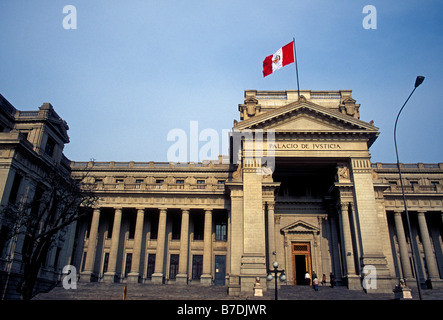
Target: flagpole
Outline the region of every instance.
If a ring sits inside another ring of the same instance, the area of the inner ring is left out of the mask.
[[[298,97],[299,99],[300,97],[300,92],[299,81],[298,72],[297,57],[296,52],[295,39],[293,36],[294,50],[294,56],[296,72],[297,83]]]

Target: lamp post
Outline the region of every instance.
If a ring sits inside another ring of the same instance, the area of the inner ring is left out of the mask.
[[[412,258],[414,266],[414,274],[416,279],[418,292],[419,294],[419,299],[422,300],[422,297],[420,285],[420,281],[418,273],[418,264],[417,266],[415,247],[414,247],[411,229],[409,216],[405,194],[401,171],[396,139],[396,133],[397,123],[400,115],[403,109],[410,98],[415,91],[418,86],[424,81],[425,77],[423,76],[417,76],[415,83],[414,88],[406,100],[398,113],[395,123],[394,128],[394,142],[397,161],[397,166],[399,174],[400,182],[402,191],[402,195],[405,209],[405,213],[410,241],[411,242]]]
[[[275,300],[278,300],[278,294],[277,275],[279,273],[281,273],[279,279],[280,277],[280,281],[286,281],[286,275],[284,270],[278,270],[279,263],[276,261],[274,262],[273,263],[273,270],[268,270],[267,280],[271,282],[273,278],[275,278]],[[273,274],[272,273],[274,273],[274,277]]]

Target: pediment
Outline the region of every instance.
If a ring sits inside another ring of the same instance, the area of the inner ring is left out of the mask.
[[[317,234],[320,232],[320,228],[301,220],[297,221],[285,227],[281,228],[281,232],[285,234],[288,233],[310,233]]]
[[[372,124],[313,103],[309,101],[298,101],[293,103],[266,113],[261,114],[241,122],[237,123],[234,129],[242,130],[247,129],[272,129],[278,132],[358,132],[377,133],[379,129]]]

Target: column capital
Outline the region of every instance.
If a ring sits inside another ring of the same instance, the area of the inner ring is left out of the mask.
[[[274,210],[275,206],[275,202],[267,202],[268,208],[269,209]]]
[[[417,214],[420,215],[424,215],[427,211],[428,210],[419,209],[418,211],[417,209]]]
[[[206,214],[212,213],[213,209],[211,208],[205,208],[204,210]]]
[[[346,202],[340,202],[337,206],[339,210],[338,210],[340,214],[343,213],[343,212],[348,210],[349,208],[350,203]]]
[[[190,212],[190,208],[188,207],[184,207],[186,208],[181,208],[182,213],[183,212],[185,212],[189,213]]]

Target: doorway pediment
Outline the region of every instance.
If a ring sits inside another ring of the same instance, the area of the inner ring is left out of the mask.
[[[297,221],[282,228],[281,227],[281,232],[284,234],[304,234],[308,233],[315,234],[319,234],[320,232],[320,228],[301,220]]]

